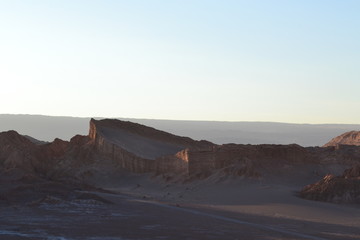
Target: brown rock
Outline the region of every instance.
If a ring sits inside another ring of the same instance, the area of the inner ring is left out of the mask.
[[[334,138],[329,142],[322,147],[325,147],[335,146],[342,145],[353,145],[360,146],[360,131],[351,131],[343,134]]]
[[[327,175],[321,180],[316,183],[305,186],[300,192],[299,195],[300,197],[312,200],[323,201],[338,203],[360,203],[360,186],[359,169],[359,165],[354,167],[346,170],[342,176]]]
[[[147,172],[182,171],[187,168],[186,157],[181,152],[186,149],[201,149],[211,147],[215,145],[206,141],[195,141],[190,138],[178,136],[149,127],[140,124],[112,119],[97,120],[91,119],[90,126],[89,136],[94,142],[96,151],[101,154],[110,158],[118,165],[132,172],[142,173]]]

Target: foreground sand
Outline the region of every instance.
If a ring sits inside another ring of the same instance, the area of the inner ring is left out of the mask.
[[[113,191],[109,192],[99,191],[89,192],[98,196],[84,199],[78,198],[70,201],[51,198],[36,204],[0,204],[0,239],[21,239],[73,240],[88,239],[94,240],[153,239],[266,239],[272,240],[289,239],[346,239],[351,240],[360,239],[360,211],[359,206],[351,205],[341,205],[304,200],[295,196],[295,192],[302,183],[281,182],[282,178],[276,179],[243,179],[239,177],[229,177],[221,180],[216,176],[204,180],[184,182],[180,179],[166,182],[163,177],[156,177],[149,175],[134,175],[129,174],[110,181],[96,181],[103,187]]]
[[[217,177],[188,183],[165,183],[160,179],[154,178],[150,181],[143,177],[125,181],[117,187],[109,189],[148,200],[174,206],[184,209],[194,209],[202,213],[217,215],[215,219],[222,219],[225,225],[230,222],[237,223],[242,226],[251,226],[256,229],[261,230],[268,228],[269,232],[278,233],[282,231],[290,231],[279,239],[303,238],[314,239],[320,238],[329,239],[360,239],[360,207],[356,205],[343,205],[305,200],[297,197],[296,192],[302,187],[303,182],[283,182],[279,179],[246,179],[231,177],[219,181]],[[307,236],[296,236],[298,232]],[[200,215],[197,211],[194,215]]]

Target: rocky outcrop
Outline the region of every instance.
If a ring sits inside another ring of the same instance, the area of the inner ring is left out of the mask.
[[[40,143],[42,144],[35,143],[26,136],[23,136],[14,131],[9,131],[7,132],[0,133],[0,169],[21,169],[30,174],[35,174],[42,177],[48,178],[52,178],[60,172],[65,172],[75,166],[76,163],[79,166],[84,165],[84,159],[88,159],[92,148],[89,144],[90,140],[87,136],[75,136],[70,142],[57,139],[50,143]],[[70,171],[67,176],[71,175]]]
[[[353,145],[360,146],[360,131],[351,131],[343,134],[334,138],[322,147],[328,147],[333,146],[335,147],[339,145]]]
[[[27,138],[21,135],[14,131],[9,131],[0,133],[0,167],[7,168],[14,168],[33,169],[33,164],[36,160],[35,153],[36,145]]]
[[[360,165],[358,165],[346,170],[342,176],[327,175],[321,180],[315,183],[306,186],[300,191],[299,195],[300,197],[312,200],[331,202],[338,203],[360,203]]]
[[[117,164],[123,168],[137,173],[154,172],[160,173],[165,172],[178,172],[187,171],[187,158],[183,151],[186,149],[207,149],[215,145],[206,141],[195,141],[190,138],[178,136],[135,123],[124,121],[110,119],[98,120],[91,119],[90,124],[89,137],[93,140],[96,151],[112,159]]]
[[[58,179],[73,176],[83,179],[84,176],[90,176],[97,172],[106,175],[119,169],[137,173],[143,173],[152,172],[157,174],[166,173],[187,173],[193,176],[209,176],[215,171],[221,169],[227,174],[240,176],[257,177],[261,175],[260,169],[265,169],[269,172],[289,166],[295,166],[303,164],[331,164],[352,165],[360,162],[360,146],[346,145],[340,145],[323,148],[318,147],[312,148],[305,148],[295,144],[287,145],[274,145],[268,144],[256,145],[226,144],[219,146],[207,141],[196,141],[186,137],[181,137],[142,125],[130,122],[110,119],[98,120],[91,119],[89,132],[88,136],[74,136],[69,142],[57,139],[50,143],[37,142],[12,131],[0,133],[0,168],[17,168],[32,172],[49,179]]]
[[[168,172],[188,172],[188,166],[187,149],[199,149],[208,148],[214,144],[206,141],[196,141],[186,137],[180,137],[148,127],[138,124],[116,120],[105,120],[97,121],[92,119],[90,123],[89,136],[82,136],[78,135],[72,138],[70,142],[57,139],[50,143],[40,143],[21,135],[14,131],[5,132],[0,134],[0,168],[10,169],[11,168],[23,169],[49,179],[56,179],[65,178],[68,176],[74,176],[82,178],[84,174],[91,175],[99,171],[106,175],[106,172],[114,171],[114,169],[124,169],[131,172],[137,173],[154,172],[158,174]]]

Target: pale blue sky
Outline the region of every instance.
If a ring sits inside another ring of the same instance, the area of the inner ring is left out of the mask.
[[[0,0],[0,78],[1,84],[0,113],[19,113],[52,115],[118,117],[194,120],[251,121],[268,121],[306,123],[360,123],[360,1],[303,0],[253,1],[170,0],[118,1],[63,0],[59,1],[13,0]]]

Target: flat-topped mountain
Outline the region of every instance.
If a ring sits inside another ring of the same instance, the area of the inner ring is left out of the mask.
[[[325,147],[341,145],[353,145],[360,146],[360,131],[351,131],[343,134],[334,138],[326,144],[323,146]]]

